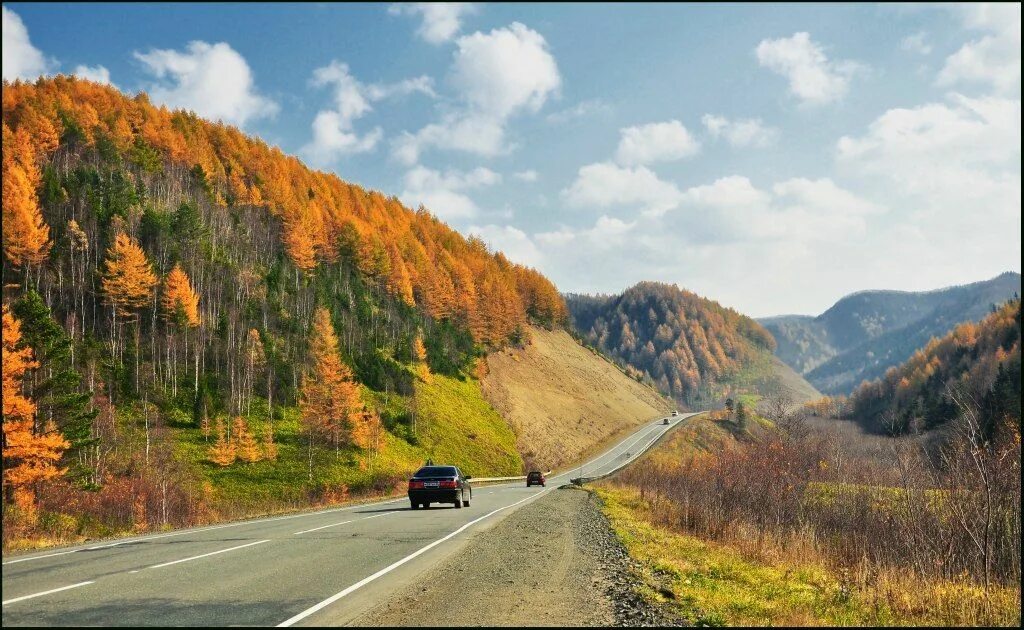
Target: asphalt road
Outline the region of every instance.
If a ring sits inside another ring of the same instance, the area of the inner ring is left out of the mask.
[[[396,590],[469,543],[473,537],[519,507],[579,475],[580,466],[550,477],[546,488],[526,488],[524,483],[474,487],[471,508],[456,509],[446,505],[412,512],[406,498],[363,505],[194,528],[30,554],[5,556],[2,562],[2,625],[184,625],[207,626],[248,625],[342,625],[355,619]],[[589,477],[619,468],[691,414],[682,414],[665,427],[660,420],[646,424],[624,440],[582,466],[583,475]],[[465,597],[486,597],[486,584],[476,593],[461,593]]]

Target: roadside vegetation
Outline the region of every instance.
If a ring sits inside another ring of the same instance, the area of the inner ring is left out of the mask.
[[[990,439],[985,439],[979,405],[965,404],[942,436],[888,438],[864,434],[852,424],[806,419],[787,402],[771,398],[760,403],[760,414],[739,422],[734,411],[701,416],[679,430],[662,447],[597,488],[613,526],[631,554],[645,566],[645,591],[650,597],[669,602],[698,625],[1020,625],[1020,419],[1005,415]]]

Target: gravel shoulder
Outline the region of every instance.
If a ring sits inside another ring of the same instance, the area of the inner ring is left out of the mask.
[[[657,605],[648,602],[634,592],[635,566],[611,530],[595,495],[584,490],[563,486],[515,511],[495,526],[474,537],[464,550],[432,569],[352,624],[375,626],[638,626],[676,625],[675,621]]]

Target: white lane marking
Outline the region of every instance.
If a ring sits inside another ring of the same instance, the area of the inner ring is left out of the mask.
[[[41,592],[14,598],[2,601],[2,605],[6,606],[6,605],[25,600],[71,589],[95,583],[93,581],[86,581]]]
[[[150,566],[148,568],[153,569],[160,568],[176,564],[190,561],[208,557],[244,548],[265,543],[271,541],[268,539],[237,546],[186,558]]]
[[[296,532],[292,535],[297,535],[311,532],[355,522],[386,516],[398,512],[397,510],[358,519],[355,519],[331,524],[323,526]]]
[[[6,566],[6,565],[18,563],[32,560],[43,559],[58,556],[74,553],[80,550],[71,550],[62,552],[48,554],[40,556],[36,556],[25,558],[21,558],[13,560],[3,562],[2,565]]]
[[[467,523],[456,530],[365,578],[317,604],[280,623],[277,627],[289,627],[324,608],[421,555],[429,550],[461,533],[473,525],[501,511],[515,506],[526,501],[538,498],[550,490],[545,490],[540,493],[525,498],[513,503],[494,510]]]
[[[11,564],[44,559],[64,555],[71,554],[86,550],[95,550],[119,546],[131,543],[144,542],[157,539],[205,532],[244,525],[256,525],[267,522],[310,516],[317,516],[342,511],[388,504],[406,500],[405,497],[386,501],[368,504],[362,504],[319,511],[237,522],[190,529],[159,535],[140,538],[132,538],[112,543],[42,555],[15,559],[2,562],[3,566]]]

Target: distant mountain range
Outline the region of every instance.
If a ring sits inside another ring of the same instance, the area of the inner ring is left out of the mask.
[[[642,282],[617,295],[590,296],[569,294],[565,297],[574,325],[585,340],[624,365],[628,373],[638,379],[650,381],[664,393],[693,408],[714,404],[725,397],[745,393],[765,394],[784,389],[794,400],[807,400],[820,396],[804,379],[772,355],[775,343],[770,334],[753,319],[674,285],[654,282]]]
[[[944,336],[961,322],[982,320],[995,307],[1021,292],[1021,277],[1019,273],[1007,272],[989,280],[927,292],[863,291],[845,297],[819,316],[787,315],[758,319],[777,341],[776,355],[825,394],[848,394],[863,382],[883,376],[887,369],[903,363],[917,350],[925,346],[931,338]]]

